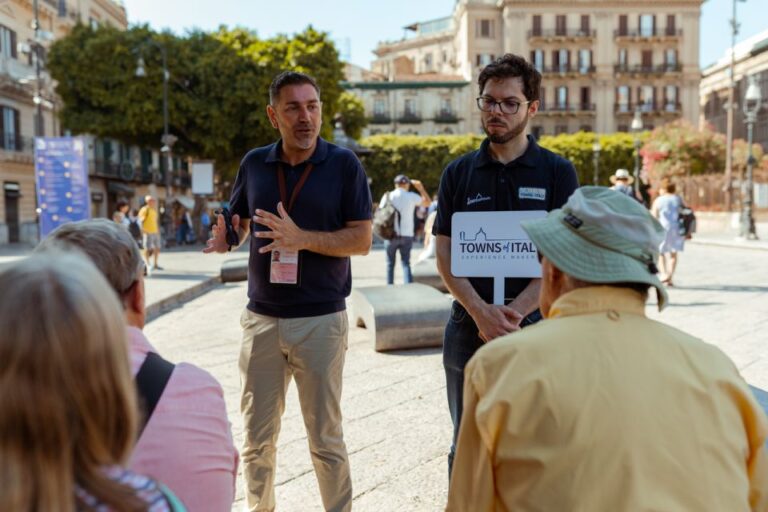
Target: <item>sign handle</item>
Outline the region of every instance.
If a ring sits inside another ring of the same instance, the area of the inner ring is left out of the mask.
[[[504,305],[505,279],[503,276],[496,276],[493,278],[494,282],[494,286],[493,301],[494,305]]]

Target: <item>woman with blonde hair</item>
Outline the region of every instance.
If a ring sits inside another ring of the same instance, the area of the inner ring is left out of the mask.
[[[666,235],[659,248],[659,266],[663,277],[662,282],[668,286],[673,286],[672,280],[678,261],[678,252],[684,251],[684,239],[679,230],[679,214],[683,204],[682,198],[676,194],[676,187],[667,177],[661,180],[659,195],[654,201],[651,207],[651,214],[657,218],[666,231]]]
[[[116,296],[98,270],[84,257],[64,253],[50,252],[43,255],[34,255],[0,273],[0,447],[0,510],[17,512],[134,511],[184,511],[183,507],[169,491],[155,481],[123,469],[135,442],[137,419],[137,405],[129,366],[122,312]]]

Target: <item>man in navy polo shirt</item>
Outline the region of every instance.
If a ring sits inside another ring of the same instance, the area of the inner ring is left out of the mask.
[[[354,153],[320,139],[321,115],[320,89],[314,79],[302,73],[284,72],[276,77],[270,87],[269,119],[282,138],[276,143],[250,151],[242,161],[231,196],[233,223],[238,229],[241,244],[251,232],[248,280],[248,305],[242,315],[243,339],[239,363],[242,387],[241,408],[245,426],[245,439],[242,453],[248,510],[274,510],[276,445],[290,377],[295,377],[315,471],[325,511],[347,511],[351,509],[352,494],[348,456],[342,433],[340,402],[348,328],[345,300],[351,289],[350,255],[368,253],[372,242],[371,199],[365,173]],[[220,215],[204,252],[225,252],[232,248],[226,243],[224,218]]]
[[[444,169],[439,188],[437,216],[433,231],[436,236],[437,263],[440,274],[455,299],[444,336],[443,359],[446,376],[449,408],[454,427],[453,441],[449,454],[449,475],[452,466],[463,407],[464,368],[471,357],[483,344],[503,335],[516,331],[541,319],[538,307],[540,279],[505,279],[505,305],[493,305],[493,282],[491,278],[456,278],[451,273],[451,217],[454,212],[485,211],[551,210],[561,207],[578,185],[575,169],[569,161],[539,146],[534,139],[526,134],[527,121],[535,115],[539,107],[540,73],[522,57],[507,54],[484,68],[478,78],[480,96],[476,99],[487,138],[478,149],[455,160]]]

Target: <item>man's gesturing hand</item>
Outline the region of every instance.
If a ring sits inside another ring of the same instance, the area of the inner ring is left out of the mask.
[[[483,341],[487,342],[504,335],[520,329],[519,325],[524,316],[508,305],[501,305],[484,304],[477,310],[471,312],[479,331],[479,335]]]
[[[277,249],[293,250],[297,251],[303,249],[306,240],[304,232],[293,222],[284,208],[282,202],[278,202],[277,209],[279,215],[275,215],[266,211],[258,209],[253,217],[253,221],[270,229],[270,231],[258,231],[254,232],[254,236],[261,238],[268,238],[273,239],[273,242],[259,249],[259,253],[265,253]]]
[[[206,246],[203,250],[204,253],[223,253],[228,251],[229,245],[226,240],[226,227],[224,217],[222,214],[217,214],[217,222],[212,227],[211,237],[206,241]],[[232,217],[232,223],[236,231],[238,230],[240,223],[240,219],[239,215],[235,214]]]

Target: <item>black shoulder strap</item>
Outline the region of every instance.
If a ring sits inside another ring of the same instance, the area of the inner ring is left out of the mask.
[[[146,357],[135,378],[140,407],[144,414],[139,429],[139,434],[137,438],[141,436],[158,403],[175,367],[175,365],[164,359],[159,355],[153,352],[148,352]]]

